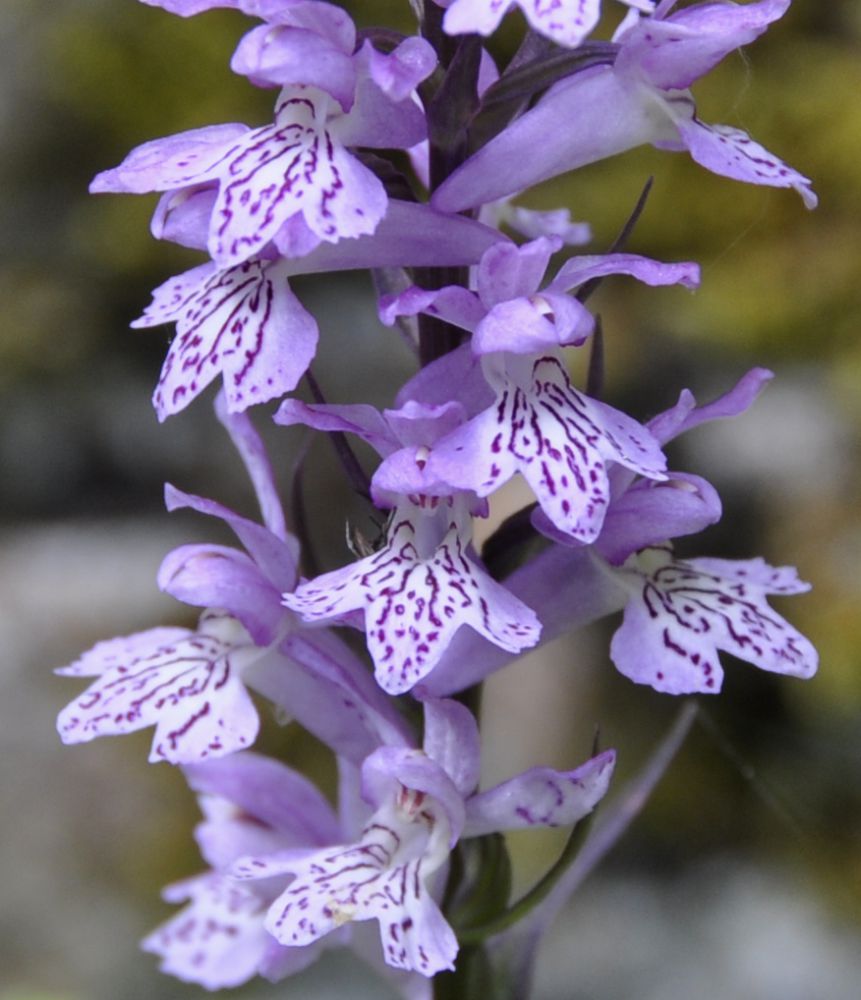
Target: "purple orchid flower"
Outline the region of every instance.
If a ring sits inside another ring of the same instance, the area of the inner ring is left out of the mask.
[[[640,550],[665,544],[669,539],[695,533],[716,522],[721,516],[721,503],[714,488],[699,476],[671,471],[664,480],[637,479],[634,472],[619,465],[610,470],[610,503],[598,538],[589,548],[558,529],[542,510],[532,515],[537,528],[557,543],[539,554],[503,580],[506,589],[528,605],[540,609],[542,625],[541,643],[623,609],[632,597],[633,577],[623,578],[614,570]],[[650,421],[647,428],[662,445],[708,421],[736,416],[746,411],[773,375],[765,369],[753,369],[740,379],[736,386],[714,401],[698,407],[692,392],[683,391],[677,404]],[[510,655],[469,631],[458,634],[432,674],[414,689],[419,698],[447,696],[479,682],[511,661]],[[427,375],[431,366],[414,379],[406,391],[424,397],[431,396],[439,378]],[[453,385],[456,374],[466,368],[463,360],[450,355],[435,363],[440,373],[449,372]]]
[[[309,946],[346,923],[378,919],[385,961],[391,966],[431,976],[453,965],[459,946],[434,897],[434,876],[442,870],[454,845],[461,839],[503,830],[569,825],[587,815],[606,792],[614,763],[614,752],[608,751],[569,772],[536,767],[483,793],[475,793],[479,770],[479,740],[476,722],[465,707],[450,701],[426,702],[424,751],[400,747],[381,747],[362,764],[362,796],[375,809],[356,842],[317,850],[288,850],[241,860],[231,869],[234,876],[254,882],[288,874],[295,877],[270,908],[265,926],[284,946]]]
[[[665,264],[628,254],[571,258],[543,291],[538,289],[552,253],[561,247],[558,239],[540,238],[520,248],[503,243],[486,251],[477,270],[477,292],[453,286],[432,293],[415,288],[381,302],[382,319],[390,323],[398,315],[427,312],[472,331],[472,353],[482,356],[483,376],[495,395],[491,403],[469,421],[436,442],[427,458],[428,478],[486,497],[518,471],[527,479],[546,514],[560,530],[585,543],[598,536],[609,498],[608,463],[617,463],[651,479],[664,479],[665,459],[650,433],[624,414],[578,392],[570,382],[558,347],[582,344],[595,327],[592,315],[568,292],[594,277],[623,272],[653,285],[680,283],[693,288],[699,279],[696,264]],[[382,481],[386,474],[386,462],[377,475]]]
[[[169,280],[153,292],[153,302],[132,327],[148,327],[176,321],[178,331],[167,353],[153,400],[160,421],[182,409],[222,373],[228,408],[235,411],[282,396],[294,388],[314,358],[318,339],[318,324],[289,289],[283,261],[249,260],[227,269],[219,269],[213,264],[205,264]]]
[[[58,715],[57,728],[64,743],[85,743],[99,736],[123,734],[153,725],[156,729],[149,760],[179,763],[232,753],[253,744],[259,725],[257,714],[240,674],[268,652],[255,647],[238,621],[227,613],[208,611],[203,614],[196,630],[159,628],[99,643],[74,663],[57,671],[60,675],[98,678]]]
[[[780,161],[742,131],[725,125],[711,126],[699,121],[688,87],[734,49],[749,43],[786,12],[791,0],[761,0],[745,5],[726,2],[703,3],[669,14],[672,4],[661,4],[653,16],[626,18],[615,40],[620,46],[614,66],[596,66],[555,84],[538,103],[471,157],[438,188],[431,200],[441,211],[459,211],[501,198],[573,169],[648,143],[664,149],[687,150],[696,162],[715,173],[749,183],[795,188],[810,209],[818,202],[808,179]]]
[[[379,179],[346,149],[347,145],[407,147],[421,140],[425,124],[419,109],[409,101],[390,103],[387,133],[381,134],[378,110],[365,117],[359,103],[346,115],[330,94],[316,87],[286,86],[280,93],[273,124],[254,129],[238,124],[205,127],[147,143],[134,150],[122,164],[95,177],[91,191],[140,193],[212,186],[218,187],[210,221],[208,249],[219,268],[231,268],[260,253],[285,225],[301,215],[301,225],[311,232],[313,245],[372,233],[386,212],[387,196]],[[307,240],[301,244],[304,252],[310,248]]]
[[[320,88],[335,97],[345,112],[350,110],[356,100],[367,102],[366,115],[372,109],[383,118],[388,111],[380,96],[396,102],[405,101],[436,66],[437,58],[432,46],[422,37],[408,37],[387,53],[377,51],[367,40],[358,46],[356,27],[347,12],[336,5],[318,0],[142,0],[186,18],[210,9],[229,7],[267,22],[248,32],[241,41],[231,61],[231,68],[261,86],[301,85]]]
[[[280,397],[294,388],[316,354],[318,325],[289,288],[288,276],[322,270],[399,266],[463,265],[476,263],[488,248],[505,238],[489,227],[467,219],[441,215],[427,206],[393,200],[375,233],[344,242],[317,245],[315,237],[306,243],[298,217],[281,228],[265,257],[254,257],[228,269],[206,263],[168,280],[153,292],[153,301],[132,327],[149,327],[176,321],[177,333],[168,351],[153,399],[160,421],[182,410],[219,375],[223,376],[227,407],[232,413]],[[197,249],[205,248],[215,192],[206,189],[191,194],[171,192],[160,202],[153,224],[154,234]],[[292,249],[311,248],[305,256],[289,259],[276,257],[276,249],[291,239]]]
[[[665,483],[615,481],[616,493],[593,551],[620,568],[611,573],[628,593],[622,624],[613,637],[609,655],[619,670],[633,680],[671,694],[718,693],[723,675],[717,652],[722,649],[765,670],[807,678],[817,671],[817,655],[810,642],[767,605],[767,594],[798,594],[810,589],[789,566],[775,569],[759,559],[737,561],[705,558],[678,561],[673,555],[670,539],[696,532],[721,518],[721,504],[715,491],[705,480],[688,474],[672,473]],[[749,407],[772,374],[764,369],[753,369],[729,393],[698,409],[690,392],[684,392],[678,404],[652,420],[649,427],[663,443],[705,421],[738,415]],[[538,518],[535,524],[562,542],[560,536],[547,531]]]
[[[300,584],[293,593],[284,593],[284,604],[310,622],[344,619],[357,611],[363,613],[367,645],[375,665],[375,676],[382,689],[390,694],[403,694],[432,672],[457,631],[465,625],[512,654],[537,643],[541,626],[534,612],[488,575],[469,552],[471,533],[467,502],[456,498],[441,502],[430,509],[405,501],[395,509],[383,548],[357,562]]]
[[[237,124],[203,128],[147,143],[133,151],[119,167],[97,175],[90,189],[94,191],[177,192],[182,200],[207,188],[218,189],[209,213],[207,245],[218,268],[232,269],[254,256],[265,255],[267,246],[273,239],[284,256],[304,255],[320,243],[372,234],[387,211],[387,195],[378,177],[347,151],[347,146],[409,148],[425,136],[424,116],[411,98],[414,87],[432,72],[437,60],[432,48],[421,38],[407,38],[390,53],[378,53],[367,42],[356,51],[356,29],[348,15],[340,8],[314,0],[242,0],[236,2],[177,1],[160,4],[186,17],[212,7],[233,6],[268,22],[245,36],[233,58],[233,68],[261,84],[282,86],[272,125],[254,129]]]
[[[168,488],[168,507],[189,506],[227,521],[243,539],[252,555],[220,545],[184,545],[167,556],[159,573],[160,587],[184,602],[205,608],[197,630],[159,628],[99,644],[59,674],[98,678],[60,713],[57,724],[64,743],[86,742],[100,736],[122,734],[155,725],[156,729],[150,760],[188,763],[229,754],[253,744],[260,723],[247,688],[254,688],[344,755],[360,760],[375,742],[401,732],[403,725],[395,709],[387,703],[356,657],[335,637],[320,630],[307,631],[281,604],[282,591],[295,585],[295,568],[291,548],[265,529],[209,501]]]
[[[318,87],[334,96],[346,113],[357,103],[362,106],[366,130],[376,117],[383,144],[391,133],[386,120],[392,105],[409,100],[417,86],[433,72],[438,60],[432,46],[424,39],[416,36],[405,38],[389,53],[378,52],[367,39],[358,48],[355,27],[344,11],[326,4],[306,5],[283,9],[268,23],[252,30],[241,41],[231,61],[232,70],[263,86],[301,85]]]
[[[301,422],[318,429],[357,433],[386,457],[384,480],[372,479],[372,492],[378,505],[394,508],[383,547],[353,564],[301,583],[293,592],[284,594],[284,604],[308,622],[354,619],[359,611],[379,685],[391,695],[406,692],[430,673],[457,631],[465,624],[512,653],[536,644],[541,627],[533,611],[513,597],[484,571],[470,552],[472,496],[459,492],[444,498],[428,495],[445,489],[424,475],[426,459],[438,437],[463,420],[463,408],[457,402],[433,407],[414,403],[381,414],[370,406],[309,405],[287,399],[276,414],[276,421],[285,425]]]

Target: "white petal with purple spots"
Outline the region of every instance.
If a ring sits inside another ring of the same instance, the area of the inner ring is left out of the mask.
[[[554,827],[574,824],[591,812],[607,791],[615,763],[615,752],[606,751],[572,771],[562,772],[546,767],[535,767],[469,799],[467,803],[467,820],[464,830],[464,836],[480,836],[493,831],[510,830],[539,826]]]
[[[128,658],[116,655],[121,649],[117,641],[100,645],[108,657],[98,679],[58,715],[58,730],[65,743],[83,743],[101,736],[123,734],[156,725],[150,760],[186,763],[221,756],[249,746],[255,739],[259,725],[257,712],[238,674],[244,660],[259,654],[236,619],[210,613],[202,616],[199,629],[154,645],[134,644]]]
[[[161,957],[160,969],[186,982],[195,983],[211,990],[234,987],[246,982],[258,973],[261,962],[273,943],[263,924],[267,903],[254,890],[223,876],[212,874],[181,883],[166,890],[165,897],[173,903],[190,897],[191,903],[175,916],[146,937],[141,944],[142,948]]]
[[[301,584],[293,594],[284,594],[284,603],[309,621],[333,619],[356,610],[364,610],[368,649],[374,660],[377,682],[391,695],[408,691],[432,670],[461,626],[467,625],[501,648],[514,652],[536,644],[541,628],[535,613],[488,576],[466,553],[468,541],[455,517],[442,522],[442,537],[430,548],[419,538],[429,527],[422,523],[426,516],[398,511],[384,548],[357,563]],[[447,517],[447,509],[442,509],[435,517]]]
[[[805,588],[788,568],[773,568],[759,560],[728,563],[723,560],[675,561],[669,548],[645,549],[619,577],[627,577],[632,595],[625,609],[623,623],[612,639],[610,655],[621,672],[632,679],[669,693],[715,693],[720,690],[723,674],[717,651],[723,650],[767,671],[807,678],[817,670],[817,655],[810,642],[767,605],[767,593],[796,593]]]
[[[791,187],[797,191],[809,210],[816,207],[819,200],[811,188],[811,181],[779,159],[754,140],[744,131],[725,125],[709,125],[694,118],[677,122],[681,138],[694,160],[714,173],[750,183],[781,187]]]
[[[282,263],[253,259],[224,270],[208,264],[171,279],[153,292],[153,302],[133,326],[146,327],[176,321],[177,333],[168,352],[154,396],[154,404],[160,420],[181,410],[219,374],[223,374],[228,410],[233,413],[280,396],[294,388],[314,357],[319,333],[316,322],[290,290]]]
[[[446,13],[443,26],[449,34],[473,32],[488,36],[496,29],[505,13],[516,3],[522,10],[528,22],[533,29],[563,46],[572,47],[579,45],[596,24],[600,14],[600,0],[454,0]]]
[[[572,387],[562,362],[555,355],[523,360],[510,356],[502,363],[486,369],[498,392],[496,404],[441,441],[431,455],[427,467],[434,477],[460,488],[473,490],[485,497],[518,471],[527,479],[546,514],[560,530],[583,542],[593,542],[600,530],[609,500],[607,462],[616,462],[653,480],[663,480],[666,463],[658,445],[647,430],[620,412],[584,396]]]
[[[425,883],[448,855],[446,825],[436,814],[432,802],[421,793],[402,788],[398,802],[385,805],[375,813],[356,844],[326,849],[290,866],[296,878],[273,904],[266,919],[266,928],[281,944],[304,947],[347,922],[378,919],[386,964],[428,976],[452,967],[458,944]]]
[[[259,252],[285,222],[299,211],[318,238],[330,242],[371,233],[385,213],[388,198],[379,179],[338,143],[326,126],[331,97],[313,88],[290,87],[283,90],[277,107],[274,124],[248,132],[226,155],[210,233],[209,250],[216,263],[230,267]]]

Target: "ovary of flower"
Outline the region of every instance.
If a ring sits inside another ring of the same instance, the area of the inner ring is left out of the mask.
[[[302,583],[293,593],[283,595],[284,604],[310,622],[341,618],[357,610],[364,612],[368,649],[373,659],[378,682],[390,695],[409,691],[434,668],[460,626],[467,625],[500,647],[515,653],[537,643],[541,628],[535,613],[493,580],[467,553],[470,537],[461,499],[424,509],[405,501],[395,511],[384,548],[351,565]]]

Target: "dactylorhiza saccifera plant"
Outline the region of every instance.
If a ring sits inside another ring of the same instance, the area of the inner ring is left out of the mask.
[[[608,791],[616,757],[609,749],[565,772],[539,766],[479,791],[479,687],[487,676],[560,633],[623,611],[608,654],[627,678],[671,695],[719,693],[722,650],[765,670],[807,678],[817,669],[816,651],[766,600],[806,589],[793,570],[756,559],[676,558],[672,542],[718,521],[722,509],[714,487],[698,475],[668,469],[663,448],[672,438],[705,422],[745,411],[772,374],[755,368],[717,401],[699,406],[690,392],[645,425],[571,383],[568,361],[600,338],[585,298],[608,275],[626,275],[649,285],[698,286],[699,268],[622,252],[572,254],[591,237],[565,210],[531,211],[512,201],[541,181],[646,143],[688,154],[706,169],[739,181],[794,189],[814,207],[809,181],[736,128],[700,121],[689,86],[784,15],[790,0],[746,3],[623,0],[610,42],[589,38],[602,13],[599,0],[412,0],[416,34],[357,28],[345,10],[321,0],[143,0],[184,17],[227,6],[258,19],[236,48],[231,69],[275,93],[273,119],[263,126],[217,124],[146,143],[93,181],[93,192],[160,193],[153,234],[199,250],[207,261],[161,285],[136,326],[177,325],[153,399],[160,420],[176,415],[220,376],[216,413],[234,441],[260,502],[260,523],[168,485],[166,502],[226,521],[241,545],[188,544],[167,555],[158,578],[162,589],[203,612],[195,629],[162,627],[99,644],[60,672],[92,682],[59,716],[60,735],[69,744],[154,726],[151,760],[180,765],[204,812],[196,835],[209,870],[166,891],[186,907],[144,941],[168,973],[212,989],[236,986],[259,974],[275,981],[307,966],[328,947],[351,947],[407,997],[527,996],[531,961],[541,930],[615,836],[612,820],[579,850],[576,836],[534,891],[510,901],[502,830],[579,824]],[[382,324],[399,325],[415,349],[417,371],[384,409],[324,399],[309,370],[318,348],[318,323],[289,287],[293,275],[348,269],[399,276],[378,299]],[[335,435],[350,486],[388,516],[383,536],[346,566],[304,578],[302,545],[288,527],[271,464],[248,410],[277,402],[274,421]],[[290,765],[252,752],[260,721],[250,688],[332,748],[339,764],[339,809]],[[472,523],[488,514],[490,496],[519,473],[536,499],[476,552]],[[524,14],[522,43],[507,66],[497,67],[483,43],[515,6]],[[344,436],[369,442],[381,459],[368,479]],[[364,633],[366,658],[340,636],[344,627]],[[315,403],[289,395],[307,376]],[[683,718],[662,753],[684,734]],[[654,782],[660,753],[642,779]]]

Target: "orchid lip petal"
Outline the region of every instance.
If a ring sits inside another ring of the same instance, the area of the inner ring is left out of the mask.
[[[666,461],[652,435],[632,419],[602,403],[587,398],[572,387],[561,360],[554,355],[519,359],[506,354],[500,368],[487,368],[497,387],[497,403],[436,444],[428,464],[428,475],[457,488],[474,490],[480,497],[488,495],[518,471],[527,479],[546,514],[560,530],[581,542],[593,542],[598,536],[611,497],[606,464],[613,461],[656,481],[665,478]]]
[[[600,14],[600,0],[558,0],[554,3],[542,3],[535,0],[514,0],[506,3],[495,0],[456,0],[448,7],[443,22],[444,29],[448,34],[476,33],[486,36],[494,32],[508,9],[515,3],[521,8],[531,28],[561,46],[573,48],[579,45],[597,24]]]
[[[228,411],[237,412],[292,391],[314,357],[318,338],[318,325],[291,292],[280,264],[255,259],[222,270],[207,264],[171,279],[153,292],[153,302],[132,326],[145,327],[176,321],[178,331],[170,347],[153,398],[160,421],[184,408],[220,373],[223,377]]]
[[[239,677],[244,656],[241,638],[227,638],[223,632],[244,632],[235,620],[212,613],[202,616],[199,632],[190,632],[172,642],[155,644],[145,632],[128,659],[122,658],[106,668],[92,685],[68,705],[58,716],[58,730],[65,743],[87,742],[100,736],[122,734],[155,725],[156,731],[149,760],[182,763],[220,756],[248,746],[255,740],[259,723],[256,710]]]
[[[628,578],[631,595],[622,622],[611,643],[611,657],[621,672],[633,680],[669,693],[715,693],[720,690],[723,674],[717,651],[723,650],[768,671],[806,678],[815,673],[818,658],[810,642],[767,605],[768,593],[799,593],[807,588],[790,568],[774,568],[760,560],[736,561],[712,559],[675,561],[669,548],[656,547],[645,550],[620,572],[620,579]]]
[[[394,516],[384,548],[354,564],[301,584],[294,592],[283,596],[284,603],[307,621],[334,620],[356,610],[364,611],[368,649],[374,661],[377,681],[390,695],[404,693],[431,672],[458,629],[466,624],[513,653],[536,643],[541,629],[536,615],[486,574],[466,553],[467,540],[456,518],[445,518],[445,508],[432,515],[435,525],[425,524],[426,516],[407,503]]]

